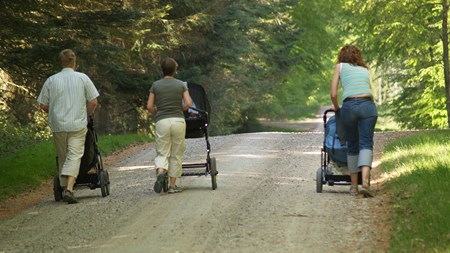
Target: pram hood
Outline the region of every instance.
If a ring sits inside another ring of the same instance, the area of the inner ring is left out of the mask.
[[[189,109],[185,114],[186,128],[186,138],[198,138],[206,136],[207,132],[207,127],[209,124],[209,117],[211,110],[211,108],[204,89],[201,85],[194,83],[188,82],[187,84],[191,98],[193,102],[193,106],[196,110]]]
[[[346,164],[347,162],[347,147],[345,143],[345,140],[341,142],[341,140],[338,135],[337,130],[336,118],[335,116],[331,116],[328,120],[326,124],[325,137],[325,143],[326,149],[330,156],[333,161],[338,162],[342,164]]]
[[[195,108],[205,111],[209,114],[211,113],[211,109],[209,101],[207,98],[206,93],[203,87],[199,84],[194,83],[190,82],[187,82],[190,95],[193,102],[194,105],[195,103]]]

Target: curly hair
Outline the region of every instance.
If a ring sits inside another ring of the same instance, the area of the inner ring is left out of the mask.
[[[369,68],[368,67],[363,58],[361,51],[357,46],[351,45],[346,45],[341,48],[341,49],[338,56],[337,63],[348,63],[356,66],[360,66],[365,68]]]

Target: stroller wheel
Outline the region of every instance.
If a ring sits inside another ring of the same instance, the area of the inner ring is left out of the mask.
[[[323,184],[323,172],[321,168],[318,168],[317,172],[316,173],[316,191],[317,193],[321,193],[322,192]]]
[[[215,190],[217,189],[217,175],[218,173],[216,165],[216,161],[215,157],[212,157],[210,160],[210,172],[212,185],[212,189]]]
[[[212,189],[215,190],[217,189],[217,176],[215,175],[213,176],[211,176],[212,184]]]
[[[162,190],[164,191],[162,192],[168,192],[168,190],[169,178],[167,172],[164,178]]]
[[[102,197],[106,197],[107,195],[107,185],[105,171],[101,170],[100,172],[99,170],[99,178],[101,191]]]
[[[53,187],[54,193],[54,198],[56,202],[61,201],[63,197],[62,194],[63,190],[60,184],[59,176],[55,176],[54,179],[54,189]]]
[[[106,195],[110,195],[110,187],[109,172],[106,170],[104,170],[106,183]]]

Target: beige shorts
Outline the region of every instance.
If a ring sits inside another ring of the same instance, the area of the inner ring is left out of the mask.
[[[156,149],[157,155],[154,161],[156,168],[160,168],[167,169],[169,177],[181,177],[182,171],[182,160],[186,147],[185,140],[186,124],[184,118],[167,118],[158,121],[155,125],[156,133]]]
[[[85,140],[87,131],[87,128],[82,129],[82,130],[74,132],[54,132],[53,137],[58,157],[58,165],[60,181],[60,185],[63,187],[67,187],[67,176],[77,177],[79,173],[81,159],[84,153]]]

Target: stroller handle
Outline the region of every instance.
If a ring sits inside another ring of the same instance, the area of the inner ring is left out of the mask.
[[[331,112],[335,113],[334,109],[330,108],[330,109],[325,110],[323,116],[323,120],[325,125],[327,121],[327,114]]]
[[[194,107],[189,107],[189,109],[199,112],[203,113],[207,113],[208,112]]]

